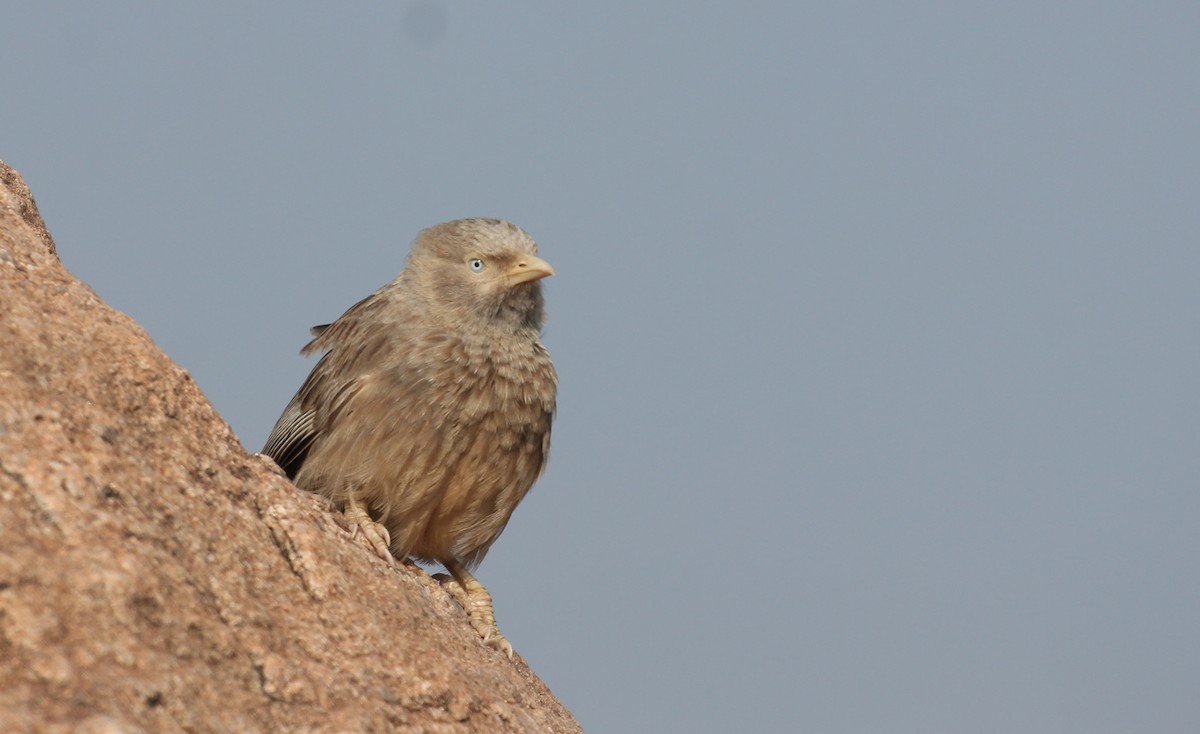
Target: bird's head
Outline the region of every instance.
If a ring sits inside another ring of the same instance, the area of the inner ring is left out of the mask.
[[[524,230],[504,220],[477,218],[446,222],[422,231],[413,245],[407,268],[426,287],[430,300],[459,319],[481,318],[518,327],[540,328],[544,315],[540,280],[554,274],[552,267],[537,255],[537,244]]]

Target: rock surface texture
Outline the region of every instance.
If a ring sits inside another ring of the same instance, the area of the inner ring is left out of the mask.
[[[390,568],[350,535],[319,500],[294,488],[270,461],[248,454],[185,371],[171,362],[132,319],[110,308],[62,266],[27,187],[15,172],[0,162],[0,732],[579,732],[581,727],[525,664],[484,646],[460,607],[422,569]]]

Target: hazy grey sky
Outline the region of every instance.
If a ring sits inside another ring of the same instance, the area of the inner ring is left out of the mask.
[[[397,273],[416,231],[441,220],[473,215],[509,217],[532,233],[559,274],[547,282],[548,342],[562,379],[551,466],[480,569],[506,636],[591,732],[1192,732],[1200,730],[1200,294],[1200,3],[1176,2],[713,3],[693,2],[291,3],[6,3],[0,27],[0,157],[26,176],[66,264],[114,306],[132,315],[199,384],[250,449],[255,451],[312,364],[297,355],[311,324],[326,322]]]

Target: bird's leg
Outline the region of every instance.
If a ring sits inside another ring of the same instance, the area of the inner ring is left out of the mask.
[[[453,577],[442,583],[446,589],[466,610],[470,624],[483,639],[484,643],[504,653],[511,659],[514,653],[512,646],[500,632],[496,624],[491,596],[484,586],[461,564],[456,561],[451,561],[444,564]]]
[[[390,550],[390,534],[384,525],[373,520],[365,508],[354,499],[350,498],[346,500],[343,512],[352,529],[352,538],[357,537],[360,533],[370,548],[381,558],[391,565],[396,565],[396,561]]]

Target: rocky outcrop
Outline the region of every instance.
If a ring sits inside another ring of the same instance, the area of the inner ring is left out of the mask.
[[[519,658],[515,662],[482,644],[460,607],[422,569],[388,567],[350,535],[319,500],[294,488],[269,460],[248,454],[185,371],[169,360],[132,319],[112,309],[63,267],[34,202],[20,176],[0,162],[0,732],[35,732],[577,732],[580,726]]]

